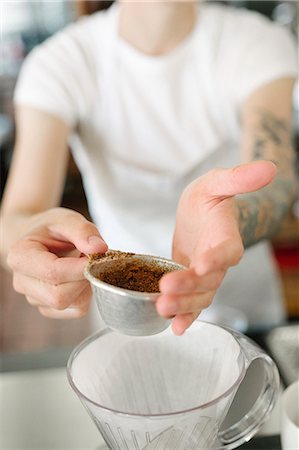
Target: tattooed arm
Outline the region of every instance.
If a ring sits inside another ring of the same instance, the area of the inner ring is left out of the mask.
[[[294,79],[282,79],[271,83],[252,94],[244,104],[241,116],[243,132],[242,146],[243,160],[247,161],[260,160],[272,160],[276,165],[278,170],[274,181],[266,187],[254,193],[246,194],[238,197],[239,220],[240,230],[245,248],[265,238],[269,238],[277,232],[285,215],[288,211],[294,196],[296,184],[294,166],[295,153],[292,139],[293,133],[292,110],[292,95],[294,84]]]
[[[201,310],[209,306],[228,269],[240,262],[244,252],[244,248],[274,234],[288,209],[293,197],[295,183],[293,157],[294,153],[291,142],[293,80],[283,79],[272,83],[256,91],[246,101],[242,110],[242,157],[245,164],[227,169],[214,169],[196,179],[185,188],[178,203],[173,242],[173,259],[185,265],[188,269],[169,273],[163,276],[160,282],[160,295],[156,304],[159,314],[166,317],[175,316],[172,322],[173,331],[180,335],[196,318]]]
[[[286,79],[274,82],[258,90],[245,101],[242,112],[242,123],[243,137],[242,144],[243,160],[249,163],[226,169],[214,169],[196,179],[186,187],[181,196],[178,204],[173,242],[173,259],[187,266],[188,270],[176,271],[164,275],[160,282],[160,295],[156,304],[158,312],[163,316],[175,316],[172,322],[174,333],[181,334],[195,319],[201,310],[209,306],[228,269],[237,264],[243,256],[244,248],[274,234],[288,209],[292,200],[295,186],[294,167],[294,153],[291,142],[292,116],[291,111],[293,80]]]

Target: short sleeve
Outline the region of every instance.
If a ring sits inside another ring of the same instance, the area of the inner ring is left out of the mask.
[[[62,119],[73,128],[84,113],[90,96],[90,90],[92,71],[88,65],[87,50],[81,41],[75,26],[73,25],[49,39],[32,51],[26,59],[22,67],[17,83],[14,95],[14,103],[16,106],[21,105],[31,106],[43,111],[50,113]]]
[[[238,107],[252,92],[266,84],[284,77],[298,77],[298,60],[296,50],[295,40],[289,31],[283,27],[273,22],[259,14],[242,10],[232,13],[226,23],[223,37],[224,41],[222,48],[223,52],[222,61],[221,65],[231,97]]]

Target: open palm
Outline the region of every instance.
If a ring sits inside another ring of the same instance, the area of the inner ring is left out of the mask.
[[[173,321],[173,329],[176,334],[182,334],[185,330],[197,317],[201,310],[209,306],[228,268],[238,263],[243,255],[244,248],[239,229],[239,215],[235,196],[258,190],[271,182],[277,170],[272,162],[260,161],[241,165],[232,169],[216,169],[209,172],[188,185],[181,197],[178,205],[175,230],[173,240],[173,259],[186,266],[188,270],[173,272],[165,275],[160,282],[161,295],[157,302],[158,312],[162,315],[175,317]]]

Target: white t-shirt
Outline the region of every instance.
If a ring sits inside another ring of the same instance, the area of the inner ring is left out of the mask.
[[[174,51],[162,56],[149,56],[138,51],[118,36],[118,20],[119,8],[116,3],[111,9],[81,19],[45,42],[31,53],[24,64],[15,93],[15,103],[29,105],[54,114],[72,125],[74,131],[71,141],[72,151],[82,174],[91,215],[110,248],[170,257],[172,237],[178,200],[185,186],[198,176],[215,167],[230,167],[240,162],[240,142],[239,111],[244,99],[258,87],[278,78],[297,75],[295,48],[287,31],[255,13],[217,5],[202,5],[199,9],[197,23],[193,31]],[[244,311],[252,324],[272,324],[281,321],[284,316],[276,270],[267,243],[261,243],[247,250],[240,264],[230,270],[214,301],[237,307]]]

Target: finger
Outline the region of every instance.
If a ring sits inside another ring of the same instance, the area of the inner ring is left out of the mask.
[[[75,309],[81,309],[85,311],[87,311],[88,310],[91,299],[91,290],[89,285],[87,285],[80,294],[78,298],[68,306],[68,308]],[[26,298],[29,304],[33,306],[37,306],[43,308],[43,309],[56,310],[60,312],[66,310],[58,310],[54,307],[48,306],[50,305],[45,304],[43,300],[35,298],[31,296],[26,295]]]
[[[173,320],[172,323],[172,329],[174,333],[174,334],[179,336],[183,334],[186,330],[194,321],[198,317],[199,313],[187,313],[189,314],[184,314],[176,316]]]
[[[276,165],[270,161],[253,161],[255,162],[246,163],[230,169],[218,169],[208,172],[205,178],[205,188],[209,193],[209,194],[217,197],[222,196],[227,197],[249,192],[255,191],[265,186],[271,182],[275,176],[277,171]]]
[[[38,279],[20,274],[14,274],[13,281],[14,289],[18,292],[38,300],[40,305],[48,306],[60,310],[65,309],[76,301],[89,284],[87,280],[83,280],[54,285],[45,283]]]
[[[211,304],[215,291],[202,294],[195,294],[175,296],[176,295],[166,295],[160,296],[157,300],[156,304],[156,308],[159,314],[164,317],[169,317],[175,315],[189,313],[195,313],[207,307]]]
[[[64,220],[51,224],[48,228],[57,238],[69,241],[74,244],[77,249],[84,254],[101,253],[106,252],[108,248],[95,225],[91,222],[85,219],[85,217],[78,213],[73,211],[68,211]]]
[[[53,237],[62,242],[62,248],[69,244],[70,248],[75,247],[83,254],[96,253],[103,253],[108,249],[107,245],[101,237],[95,225],[85,219],[81,214],[71,211],[64,214],[63,221],[60,216],[59,223],[51,224],[48,228],[53,236],[47,237],[39,235],[33,236],[29,236],[16,244],[9,253],[7,261],[8,265],[14,270],[21,270],[31,262],[31,266],[37,266],[36,261],[40,264],[46,264],[46,270],[50,270],[48,264],[54,262],[59,266],[67,260],[60,258],[54,253],[48,250],[47,243],[51,249],[55,246]],[[68,259],[73,265],[72,272],[78,266],[78,273],[82,273],[82,261],[73,257],[73,260]],[[36,271],[31,267],[27,273],[30,275],[35,276]],[[31,250],[39,251],[39,253],[30,253]],[[40,260],[34,259],[40,256]],[[57,269],[53,269],[55,273]],[[37,277],[43,278],[41,275]]]
[[[64,282],[75,281],[84,279],[83,271],[88,261],[87,257],[71,257],[58,257],[54,254],[48,251],[46,247],[34,237],[30,237],[22,240],[15,244],[9,253],[7,262],[9,266],[13,271],[22,273],[32,277],[40,279],[50,284],[59,284]]]
[[[55,319],[75,319],[83,317],[87,312],[89,308],[90,302],[90,293],[89,289],[83,290],[82,296],[79,307],[75,305],[71,306],[64,310],[59,310],[45,306],[38,307],[39,312],[44,316],[48,318]]]
[[[160,292],[163,294],[174,294],[176,295],[184,293],[186,294],[191,293],[203,293],[208,291],[217,289],[222,281],[225,274],[225,270],[216,270],[212,273],[205,275],[201,276],[196,273],[194,269],[189,269],[187,270],[180,270],[168,273],[164,275],[161,279],[159,284]]]
[[[48,318],[55,319],[73,319],[80,318],[85,315],[77,308],[68,308],[65,310],[61,311],[43,306],[38,308],[39,311],[41,315]]]

